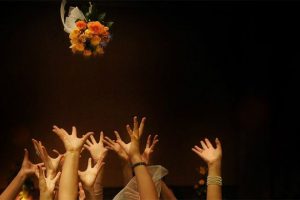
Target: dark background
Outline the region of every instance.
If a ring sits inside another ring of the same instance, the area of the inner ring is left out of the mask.
[[[105,131],[106,135],[113,137],[113,130],[120,130],[125,137],[125,126],[134,115],[147,117],[146,133],[159,133],[160,142],[153,156],[153,162],[164,166],[170,170],[165,182],[173,187],[180,198],[191,198],[194,184],[198,179],[196,168],[203,162],[189,149],[202,138],[207,137],[212,140],[217,136],[221,139],[223,146],[223,173],[225,198],[300,198],[298,156],[298,106],[300,50],[300,4],[296,1],[281,1],[205,2],[142,2],[100,1],[96,4],[107,13],[107,19],[115,22],[113,29],[113,40],[109,45],[103,57],[87,59],[71,53],[67,34],[63,30],[59,13],[60,1],[1,2],[0,42],[1,64],[0,85],[1,89],[0,108],[1,121],[0,132],[0,188],[4,188],[15,171],[23,156],[23,148],[29,148],[33,162],[38,162],[32,147],[31,138],[41,139],[48,149],[55,148],[63,152],[63,146],[59,140],[51,131],[52,124],[56,124],[70,130],[72,125],[77,126],[80,134],[90,131]],[[109,188],[121,187],[122,181],[119,158],[112,152],[107,158],[104,185]],[[85,167],[88,154],[85,152],[81,168]]]

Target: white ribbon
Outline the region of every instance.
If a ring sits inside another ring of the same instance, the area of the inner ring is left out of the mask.
[[[65,20],[64,18],[65,16],[65,8],[67,1],[68,0],[62,0],[60,9],[61,19],[64,27],[64,31],[68,33],[71,33],[76,27],[76,21],[79,20],[86,20],[86,19],[82,11],[77,7],[70,7],[69,10],[68,15]],[[90,3],[89,12],[90,14],[92,10],[92,4],[89,2]]]

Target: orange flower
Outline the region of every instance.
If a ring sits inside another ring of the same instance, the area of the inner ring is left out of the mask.
[[[91,56],[92,53],[91,50],[84,50],[83,55],[89,57],[87,56]]]
[[[100,44],[101,40],[102,39],[98,36],[94,36],[91,40],[91,44],[94,46],[96,46]]]
[[[74,39],[78,37],[80,33],[80,31],[76,29],[72,31],[69,36],[70,39]]]
[[[92,38],[93,37],[93,33],[88,29],[86,29],[84,33],[85,37],[88,38]]]
[[[89,22],[88,25],[87,24],[89,30],[94,34],[100,34],[104,29],[104,25],[103,25],[98,21],[92,21],[94,22]]]
[[[76,25],[79,30],[83,30],[86,29],[87,25],[85,21],[79,20],[81,21],[77,21],[76,24]]]
[[[79,43],[75,45],[75,49],[78,51],[84,51],[84,49],[85,47],[83,43]]]

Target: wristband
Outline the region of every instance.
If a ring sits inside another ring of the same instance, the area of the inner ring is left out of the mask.
[[[146,166],[146,163],[144,162],[138,162],[133,164],[132,164],[131,168],[132,168],[133,171],[135,167],[142,165]]]

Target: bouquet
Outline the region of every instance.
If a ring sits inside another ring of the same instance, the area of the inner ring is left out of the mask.
[[[111,39],[110,29],[113,23],[114,22],[105,22],[104,19],[106,15],[105,13],[97,14],[97,11],[89,1],[90,5],[88,11],[85,15],[78,7],[70,7],[68,15],[64,21],[66,0],[63,0],[61,6],[61,16],[64,27],[65,32],[69,34],[70,43],[71,43],[70,47],[73,53],[81,54],[87,57],[92,56],[101,55],[104,53],[104,49],[107,45]]]

